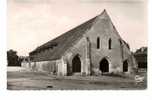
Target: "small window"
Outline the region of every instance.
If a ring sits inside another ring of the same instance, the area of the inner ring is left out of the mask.
[[[123,63],[123,72],[128,72],[128,63],[126,59]]]
[[[100,47],[100,38],[98,36],[97,41],[97,49],[101,48]]]
[[[120,45],[122,45],[122,42],[119,38]]]
[[[111,37],[108,42],[109,46],[109,49],[111,49],[111,44],[112,42]]]

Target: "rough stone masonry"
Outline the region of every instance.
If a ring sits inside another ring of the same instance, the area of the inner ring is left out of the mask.
[[[22,67],[26,67],[31,70],[34,71],[40,71],[47,72],[58,75],[65,75],[63,76],[70,75],[95,75],[113,73],[117,74],[122,73],[126,75],[132,75],[134,72],[136,68],[136,62],[134,57],[130,50],[130,48],[128,44],[121,38],[119,34],[106,11],[105,9],[102,13],[95,17],[91,19],[71,30],[52,40],[36,48],[36,49],[29,53],[29,61],[27,62],[22,62]]]

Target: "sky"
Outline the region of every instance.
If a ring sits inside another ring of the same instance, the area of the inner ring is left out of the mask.
[[[28,53],[35,49],[37,47],[56,37],[73,28],[94,17],[98,15],[105,9],[109,15],[112,21],[120,35],[127,43],[129,43],[131,50],[134,51],[139,48],[143,46],[147,46],[148,45],[147,22],[147,1],[145,0],[61,0],[7,0],[7,50],[12,49],[17,51],[19,56],[28,56]]]

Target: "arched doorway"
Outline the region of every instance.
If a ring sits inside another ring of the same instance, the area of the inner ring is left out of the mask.
[[[109,72],[109,61],[108,63],[107,59],[104,58],[104,59],[100,61],[100,70],[104,73],[105,72]]]
[[[126,59],[123,63],[123,72],[127,72],[128,70],[128,63]]]
[[[72,63],[72,72],[81,72],[81,61],[78,55],[77,55],[73,58]]]

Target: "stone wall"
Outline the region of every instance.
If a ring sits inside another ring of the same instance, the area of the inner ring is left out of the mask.
[[[123,71],[123,62],[127,60],[128,66],[128,71],[123,74],[131,74],[136,67],[136,63],[132,54],[126,44],[119,35],[114,26],[109,18],[110,17],[99,16],[93,24],[91,28],[92,29],[87,30],[85,34],[82,37],[78,38],[66,52],[64,52],[58,60],[50,61],[42,61],[39,59],[49,59],[51,50],[45,50],[35,55],[35,58],[40,62],[32,62],[28,64],[22,64],[26,66],[30,65],[28,66],[34,71],[45,71],[51,73],[56,73],[59,75],[73,75],[72,68],[73,70],[72,63],[73,60],[77,55],[80,60],[81,64],[81,70],[80,74],[82,75],[99,74],[101,73],[100,66],[100,62],[105,58],[108,62],[109,69],[109,73],[122,73]],[[100,43],[100,47],[98,49],[97,46],[97,38],[99,38]],[[111,49],[109,49],[109,40],[111,40]]]
[[[57,60],[53,60],[55,61],[47,61],[33,62],[28,61],[30,62],[22,62],[22,67],[25,68],[29,69],[30,71],[39,72],[45,72],[55,74],[57,74],[58,70],[58,65],[59,61]]]
[[[128,63],[128,72],[124,72],[127,74],[132,73],[134,68],[136,68],[136,64],[134,58],[129,49],[118,34],[111,22],[106,20],[97,21],[99,22],[94,23],[93,27],[89,30],[88,30],[86,34],[75,43],[73,43],[73,46],[67,50],[67,51],[63,56],[64,61],[67,63],[68,70],[67,73],[72,73],[72,59],[78,54],[81,60],[81,74],[84,73],[87,75],[94,73],[100,72],[100,68],[99,70],[100,65],[100,61],[105,58],[106,59],[108,60],[109,66],[109,73],[122,73],[123,71],[123,63],[126,59]],[[88,60],[87,53],[87,37],[89,40],[90,44],[90,48],[89,55],[90,53],[90,57]],[[97,49],[97,40],[98,36],[100,39],[100,47],[101,48]],[[111,45],[111,49],[108,48],[108,40],[111,39],[112,41]],[[122,43],[122,45],[121,46],[120,39]],[[91,64],[91,68],[90,66]]]
[[[81,61],[81,70],[80,74],[82,75],[83,74],[88,75],[90,74],[90,70],[89,66],[90,68],[89,62],[90,64],[90,60],[88,59],[87,58],[87,42],[86,37],[82,37],[84,38],[78,39],[79,40],[75,42],[77,43],[73,43],[73,46],[66,51],[63,55],[62,57],[63,59],[67,64],[67,71],[68,69],[67,74],[69,75],[73,74],[72,69],[72,61],[74,57],[78,55]]]

